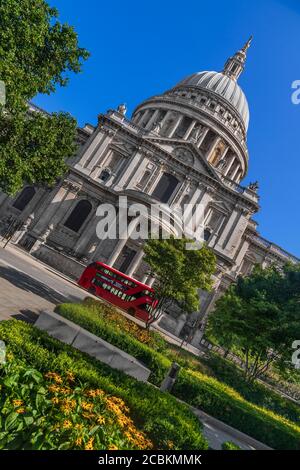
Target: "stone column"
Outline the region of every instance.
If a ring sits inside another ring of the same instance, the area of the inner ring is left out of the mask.
[[[236,208],[234,208],[225,227],[220,235],[218,242],[216,247],[223,251],[227,237],[228,237],[230,232],[237,221],[239,216]]]
[[[212,200],[213,199],[214,189],[209,187],[205,189],[202,194],[200,200],[196,201],[198,202],[196,203],[201,205],[200,221],[198,218],[196,218],[195,223],[195,229],[198,229],[200,222],[204,222],[203,217],[203,212],[207,206]]]
[[[30,250],[30,254],[34,254],[35,253],[39,250],[41,246],[45,245],[49,236],[54,229],[54,225],[52,224],[50,224],[47,228],[45,232],[39,237],[36,240]]]
[[[32,212],[26,219],[23,224],[20,230],[16,235],[16,238],[14,235],[12,238],[13,243],[18,244],[28,231],[34,220],[34,215]]]
[[[89,221],[85,229],[77,240],[74,247],[74,252],[78,253],[82,253],[82,252],[93,237],[96,233],[96,227],[97,221],[95,216],[95,212],[93,212],[93,215],[89,217]]]
[[[174,134],[181,122],[183,118],[183,116],[179,116],[174,125],[173,128],[169,134],[169,138],[172,138]]]
[[[231,177],[232,180],[235,181],[237,175],[240,170],[240,165],[238,161],[237,164],[236,168],[233,173]]]
[[[92,137],[91,141],[88,141],[87,146],[83,148],[82,153],[79,159],[78,158],[78,163],[83,167],[87,166],[87,165],[96,151],[97,151],[99,147],[104,141],[106,137],[106,136],[99,127],[98,127],[93,136]]]
[[[117,259],[119,255],[120,255],[130,236],[130,235],[138,223],[139,221],[137,218],[136,220],[131,222],[130,225],[127,230],[127,233],[120,234],[120,238],[114,250],[108,259],[106,264],[113,266]]]
[[[159,163],[155,169],[152,175],[146,185],[143,191],[149,194],[154,188],[162,175],[163,171],[164,168],[163,163]]]
[[[91,172],[94,168],[95,166],[101,162],[102,158],[105,153],[105,151],[109,145],[111,143],[114,132],[113,131],[109,131],[109,133],[105,134],[101,141],[84,166]]]
[[[149,116],[150,110],[151,109],[146,109],[146,110],[141,119],[138,125],[142,127],[144,127],[144,123],[146,123]]]
[[[110,266],[113,266],[125,245],[126,245],[128,239],[120,239],[114,250],[111,254],[106,263],[107,264]]]
[[[137,252],[135,256],[126,273],[128,276],[132,276],[136,270],[142,259],[144,255],[144,253],[142,249],[141,250]]]
[[[155,110],[155,111],[153,115],[150,119],[145,128],[148,130],[151,130],[152,126],[156,121],[159,114],[160,109]]]
[[[237,174],[235,178],[235,183],[236,181],[239,185],[239,183],[241,180],[242,174],[242,170],[240,169]]]
[[[234,270],[236,274],[237,273],[239,272],[245,255],[247,252],[249,248],[249,242],[247,238],[244,241],[238,254],[235,261],[236,265]]]
[[[200,183],[199,185],[194,191],[188,203],[189,208],[187,206],[186,211],[184,214],[185,219],[184,221],[187,226],[190,222],[191,218],[193,215],[193,209],[195,205],[200,203],[205,191],[205,190]]]
[[[185,140],[187,140],[189,137],[191,133],[197,122],[195,119],[194,122],[193,120],[186,132],[183,138]]]
[[[199,149],[204,140],[206,136],[209,131],[209,128],[205,128],[197,143],[197,146]]]
[[[229,160],[228,165],[224,173],[225,176],[227,176],[231,169],[233,164],[234,164],[236,157],[236,155],[232,155],[231,159]]]
[[[224,247],[226,252],[230,254],[232,256],[234,256],[237,250],[243,235],[247,227],[249,222],[247,216],[247,211],[241,208],[238,214],[238,218],[226,242]]]
[[[219,143],[223,140],[218,136],[216,136],[216,137],[213,142],[213,143],[210,148],[208,152],[206,157],[208,162],[210,159]]]
[[[225,145],[225,147],[222,154],[221,155],[219,161],[220,161],[225,158],[226,155],[230,148],[230,147],[229,145]]]
[[[38,235],[44,231],[47,226],[51,223],[55,224],[60,218],[62,211],[64,211],[64,204],[68,199],[76,197],[76,193],[80,190],[81,185],[73,182],[64,181],[62,185],[57,189],[53,197],[51,193],[47,199],[48,203],[47,207],[37,222],[34,228],[34,232]],[[52,199],[49,198],[52,196]],[[72,193],[71,191],[75,191]]]
[[[152,287],[153,284],[155,280],[155,277],[150,276],[147,278],[147,282],[144,283],[146,284],[150,287]]]

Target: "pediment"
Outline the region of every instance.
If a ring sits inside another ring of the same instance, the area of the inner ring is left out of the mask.
[[[208,176],[220,181],[219,175],[211,165],[207,161],[200,151],[192,142],[179,140],[175,139],[171,139],[156,137],[150,137],[145,138],[150,141],[174,156],[179,160],[191,167]]]

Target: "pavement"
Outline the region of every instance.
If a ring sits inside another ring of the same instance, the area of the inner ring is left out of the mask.
[[[52,309],[58,304],[64,302],[79,302],[87,296],[87,292],[81,288],[77,286],[75,282],[29,255],[19,248],[9,244],[5,249],[0,247],[0,321],[15,318],[34,323],[41,310]],[[222,442],[230,440],[234,442],[242,448],[252,450],[266,448],[263,444],[213,418],[199,410],[193,409],[194,413],[198,416],[203,425],[204,434],[208,440],[210,447],[216,449],[221,449]],[[164,334],[169,341],[174,343],[176,338],[169,338]],[[125,312],[119,312],[127,316]]]
[[[34,322],[40,311],[44,309],[51,309],[58,304],[66,301],[73,302],[81,301],[88,294],[73,282],[68,281],[55,273],[49,268],[15,247],[10,246],[5,249],[0,248],[0,320],[7,319],[12,317],[29,321]]]

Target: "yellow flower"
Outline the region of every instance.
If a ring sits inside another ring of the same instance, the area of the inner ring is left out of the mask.
[[[83,412],[82,415],[83,418],[88,419],[92,419],[96,417],[97,416],[93,413],[89,413]]]
[[[54,385],[50,385],[49,387],[48,385],[48,389],[49,391],[55,393],[60,391],[58,390],[60,390],[58,386]]]
[[[52,403],[54,404],[58,404],[59,403],[59,399],[57,397],[53,397],[51,400]]]
[[[93,444],[94,438],[92,438],[94,437],[90,438],[85,446],[85,450],[93,450]]]
[[[63,424],[63,428],[66,429],[68,429],[72,427],[72,424],[70,420],[64,420]]]
[[[82,402],[82,408],[87,411],[91,410],[93,408],[93,404],[85,402]]]
[[[71,389],[67,387],[62,387],[58,388],[58,391],[62,394],[69,394],[71,391]]]
[[[45,377],[49,379],[53,379],[56,383],[62,383],[62,379],[60,375],[54,372],[49,372],[45,374]]]
[[[118,447],[115,445],[114,444],[110,444],[108,447],[108,450],[118,450]]]
[[[21,414],[25,413],[26,412],[25,408],[20,408],[16,410],[16,413]]]
[[[58,384],[61,384],[63,382],[62,378],[58,375],[56,375],[53,377],[54,381]]]
[[[71,382],[74,382],[75,381],[75,377],[73,373],[70,371],[66,373],[67,377],[67,380]]]
[[[105,423],[105,418],[103,416],[99,416],[97,419],[97,423],[100,424],[100,425]]]
[[[76,424],[75,426],[75,430],[76,429],[82,430],[84,426],[82,425],[84,424]]]
[[[172,441],[168,440],[167,443],[167,445],[169,449],[173,449],[174,447],[174,443]]]
[[[13,401],[13,405],[16,407],[22,406],[24,404],[23,400],[18,399],[14,399]]]
[[[75,440],[75,445],[78,446],[80,446],[82,443],[82,439],[83,438],[79,437]]]

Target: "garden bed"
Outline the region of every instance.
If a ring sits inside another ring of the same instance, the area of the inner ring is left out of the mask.
[[[281,416],[265,406],[261,406],[246,399],[233,388],[212,377],[200,372],[201,368],[206,369],[199,363],[199,370],[197,370],[197,360],[189,360],[186,354],[182,358],[179,350],[177,356],[162,339],[157,339],[157,335],[144,330],[109,307],[99,302],[89,301],[87,305],[73,304],[63,304],[57,308],[57,312],[137,358],[141,360],[151,370],[150,381],[158,386],[171,363],[171,359],[175,359],[183,365],[173,392],[175,396],[196,407],[200,408],[204,411],[273,448],[280,449],[300,449],[300,427],[285,416]],[[265,399],[269,392],[270,402],[277,404],[281,412],[290,413],[296,420],[298,408],[296,405],[287,402],[279,397],[274,401],[274,394],[266,389]]]
[[[104,448],[111,446],[126,449],[151,447],[155,449],[207,449],[207,442],[203,436],[201,424],[186,405],[180,403],[173,397],[166,393],[162,393],[155,388],[137,381],[120,372],[116,371],[60,342],[32,326],[17,320],[9,320],[0,322],[0,339],[6,343],[8,354],[8,367],[20,367],[20,376],[16,377],[16,371],[8,372],[5,365],[1,367],[2,392],[0,448],[12,448],[16,449],[31,448],[57,448],[58,441],[64,450],[75,448],[75,434],[70,436],[71,431],[77,424],[87,426],[86,433],[95,438],[89,447]],[[76,401],[75,409],[81,405],[81,415],[76,411],[72,414],[71,425],[63,422],[70,417],[61,415],[62,410],[56,406],[63,406],[63,389],[71,388],[67,396]],[[115,403],[124,415],[124,428],[118,423],[110,423],[110,411],[105,409],[105,403]],[[94,406],[97,412],[89,424],[82,415],[83,401]],[[33,368],[39,376],[41,391],[34,378],[30,383],[33,389],[32,396],[28,397],[26,391],[28,383],[25,379]],[[50,428],[57,426],[57,441],[52,434],[44,444],[41,436],[44,432],[43,421]],[[85,433],[79,448],[84,448],[89,444],[88,436]],[[126,433],[132,429],[137,439],[134,444]],[[104,393],[103,397],[88,396],[98,389]],[[15,433],[12,441],[7,441],[6,431]],[[74,386],[67,382],[69,373],[75,378]],[[36,421],[35,406],[38,407],[38,417],[43,423]],[[55,381],[55,377],[63,382],[49,384],[49,380]],[[21,400],[18,407],[14,409],[14,400]],[[60,390],[48,388],[52,385],[58,385]],[[97,422],[101,417],[105,419],[104,423]],[[32,443],[30,435],[35,436]],[[58,403],[53,403],[53,399],[57,399]],[[42,399],[41,404],[35,402]],[[22,412],[16,412],[21,408]]]

